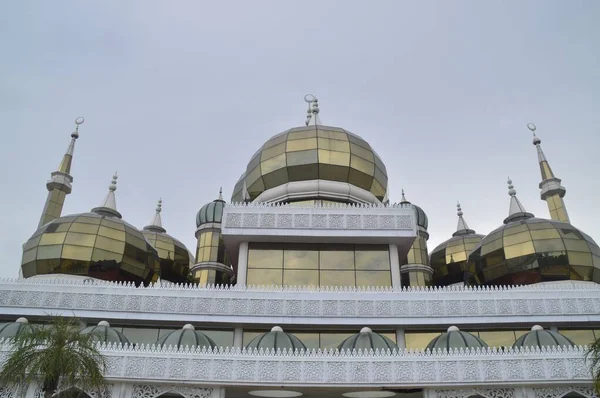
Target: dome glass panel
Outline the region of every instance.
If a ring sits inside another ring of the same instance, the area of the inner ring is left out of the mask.
[[[235,186],[231,202],[239,202],[256,199],[262,192],[293,181],[305,181],[317,179],[349,183],[370,192],[380,201],[384,200],[387,190],[387,172],[384,164],[368,143],[359,137],[345,130],[333,127],[317,125],[297,128],[287,131],[268,140],[255,155],[248,164],[246,171]]]

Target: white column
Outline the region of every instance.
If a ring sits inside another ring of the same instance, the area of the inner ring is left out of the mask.
[[[401,349],[405,349],[406,347],[406,342],[405,333],[404,329],[396,329],[396,343],[400,350]]]
[[[236,348],[243,348],[243,329],[241,328],[236,328],[234,329],[233,346]]]
[[[246,286],[247,275],[248,257],[248,246],[249,246],[248,242],[241,242],[239,246],[238,264],[237,271],[237,279],[236,285],[242,287]]]
[[[396,288],[400,288],[401,286],[400,268],[398,252],[398,246],[395,244],[389,244],[390,265],[391,267],[392,287]]]

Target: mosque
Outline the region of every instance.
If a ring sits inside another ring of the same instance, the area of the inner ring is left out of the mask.
[[[457,207],[457,228],[446,241],[429,251],[428,217],[422,208],[407,200],[403,190],[399,202],[389,199],[387,166],[367,141],[343,128],[323,125],[317,98],[307,94],[308,109],[305,124],[272,136],[253,154],[235,186],[229,203],[221,196],[199,208],[196,218],[197,246],[193,252],[163,227],[160,199],[149,225],[139,228],[125,221],[116,204],[117,174],[113,176],[106,197],[87,213],[63,215],[61,210],[73,184],[72,166],[82,118],[78,119],[65,155],[46,185],[48,194],[37,228],[24,244],[19,278],[0,280],[0,359],[10,351],[10,339],[22,331],[41,326],[50,315],[75,316],[83,321],[81,333],[93,333],[107,361],[106,390],[81,392],[92,398],[140,398],[173,397],[198,398],[294,397],[399,398],[530,398],[595,397],[591,372],[585,358],[586,346],[600,336],[600,249],[593,239],[570,222],[565,202],[566,189],[551,168],[533,124],[529,124],[541,174],[540,198],[547,203],[549,213],[538,218],[525,209],[512,182],[508,180],[509,212],[496,229],[481,235],[469,227],[459,203]],[[30,385],[21,394],[0,385],[0,398],[42,397],[40,386]]]

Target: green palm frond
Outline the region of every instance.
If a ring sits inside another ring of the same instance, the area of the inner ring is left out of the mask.
[[[79,333],[80,329],[78,320],[74,318],[53,317],[48,327],[36,327],[29,331],[19,334],[12,340],[13,350],[9,355],[0,372],[0,384],[15,387],[36,382],[41,382],[43,392],[55,392],[60,385],[61,390],[77,387],[85,391],[102,389],[104,385],[104,373],[106,366],[105,360],[97,349],[93,335]]]
[[[590,361],[591,366],[591,370],[594,381],[594,386],[596,393],[600,395],[600,339],[597,339],[588,349],[586,354],[586,358]]]

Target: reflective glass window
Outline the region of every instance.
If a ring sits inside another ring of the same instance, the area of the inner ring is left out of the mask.
[[[305,269],[319,269],[319,251],[314,250],[288,249],[284,249],[284,259],[283,266],[284,268]]]

